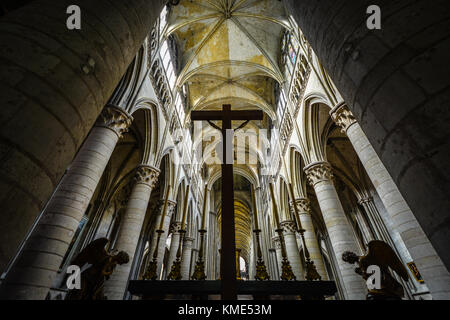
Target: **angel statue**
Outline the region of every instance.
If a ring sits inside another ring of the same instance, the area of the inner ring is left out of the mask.
[[[86,263],[92,265],[81,272],[81,290],[74,289],[70,290],[65,300],[105,300],[106,298],[103,291],[105,279],[107,281],[113,272],[117,264],[121,265],[129,262],[129,256],[126,252],[121,251],[116,254],[109,253],[105,248],[109,241],[107,238],[100,238],[93,241],[89,244],[72,260],[71,264],[79,266],[81,270]]]
[[[404,290],[402,286],[392,275],[389,268],[396,272],[403,280],[408,281],[408,272],[392,248],[385,242],[378,240],[373,240],[368,243],[368,249],[367,254],[363,256],[359,256],[352,252],[347,251],[342,254],[343,261],[352,264],[357,263],[359,267],[355,268],[355,272],[361,275],[365,281],[374,273],[367,272],[368,266],[378,266],[380,270],[380,284],[378,288],[369,288],[366,300],[401,300],[404,295]]]

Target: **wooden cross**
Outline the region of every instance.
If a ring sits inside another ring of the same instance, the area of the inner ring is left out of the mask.
[[[200,120],[207,121],[212,125],[211,121],[218,120],[222,121],[222,128],[218,128],[222,131],[222,146],[223,150],[222,157],[222,180],[221,203],[222,207],[221,236],[221,274],[222,300],[237,300],[237,294],[236,263],[235,238],[234,200],[233,175],[233,154],[227,154],[227,130],[232,128],[232,120],[245,120],[247,122],[251,120],[263,120],[263,112],[259,110],[251,110],[231,111],[231,105],[223,105],[222,111],[191,111],[191,120],[195,121]],[[231,136],[231,144],[233,140]]]

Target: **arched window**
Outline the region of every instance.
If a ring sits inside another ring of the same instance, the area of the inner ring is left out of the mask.
[[[277,107],[276,112],[277,110],[277,117],[280,125],[284,114],[284,112],[286,108],[287,102],[286,97],[284,91],[281,87],[277,86],[277,88],[276,93],[278,94],[277,103]]]
[[[287,32],[285,32],[284,36],[283,36],[281,48],[282,54],[282,61],[286,70],[287,70],[289,75],[291,76],[295,67],[295,65],[297,61],[298,50],[299,48],[299,44],[295,37],[293,37],[291,33]]]
[[[161,61],[162,59],[164,69],[166,73],[167,79],[171,89],[173,89],[174,85],[175,85],[176,77],[173,65],[172,59],[169,48],[169,44],[168,40],[166,40],[162,43],[161,47],[160,52]]]

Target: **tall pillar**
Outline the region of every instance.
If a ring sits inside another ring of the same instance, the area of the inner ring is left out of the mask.
[[[137,168],[135,176],[135,183],[128,201],[115,246],[116,250],[127,252],[130,257],[130,262],[126,264],[117,266],[111,277],[105,284],[105,295],[110,300],[119,300],[123,299],[126,289],[130,273],[131,267],[135,254],[147,210],[149,200],[152,191],[157,182],[160,170],[154,167],[146,165],[142,165]]]
[[[299,248],[297,243],[295,225],[294,221],[287,220],[289,221],[284,221],[280,224],[282,228],[285,242],[287,257],[290,263],[292,270],[295,275],[297,280],[304,280],[304,272],[301,260]]]
[[[326,270],[321,253],[318,240],[315,233],[312,219],[311,214],[310,201],[305,198],[299,198],[294,201],[298,208],[299,216],[303,229],[305,230],[304,235],[306,246],[309,252],[311,260],[313,261],[319,274],[323,280],[327,280],[328,278]]]
[[[391,237],[380,215],[372,197],[366,197],[358,200],[358,203],[363,207],[370,222],[373,228],[374,232],[374,238],[382,240],[388,243],[392,246],[394,245]]]
[[[273,236],[272,238],[274,245],[276,260],[276,266],[278,271],[277,274],[279,278],[281,276],[282,264],[282,258],[281,245],[279,236]]]
[[[163,262],[165,252],[166,242],[168,236],[170,225],[171,219],[176,207],[176,202],[169,200],[168,201],[167,211],[164,219],[163,226],[164,233],[162,233],[158,247],[157,270],[157,279],[159,279]],[[161,218],[162,212],[164,205],[164,200],[161,200],[158,210],[158,215],[155,221],[158,225]],[[152,249],[151,253],[153,257],[158,235],[157,236],[156,229],[160,227],[157,225],[152,241]]]
[[[269,258],[268,262],[269,268],[269,272],[272,280],[280,280],[280,278],[278,268],[276,253],[276,249],[272,248],[269,248],[268,253],[269,251]]]
[[[190,237],[184,237],[183,242],[183,249],[182,253],[181,270],[182,280],[190,280],[190,276],[189,272],[190,270],[192,253],[192,249],[194,238]]]
[[[54,280],[74,234],[86,210],[118,141],[122,134],[127,131],[133,119],[124,111],[114,106],[107,106],[102,112],[95,125],[73,161],[47,206],[41,218],[24,247],[17,260],[8,273],[0,289],[0,299],[44,299]]]
[[[359,252],[358,246],[354,237],[352,228],[349,223],[345,214],[332,180],[333,176],[330,163],[325,162],[319,162],[310,164],[304,168],[306,174],[309,182],[314,188],[330,239],[340,272],[343,283],[346,299],[351,300],[365,299],[366,293],[366,286],[360,275],[356,274],[352,265],[347,263],[342,260],[342,254],[346,251]]]
[[[345,103],[339,103],[330,113],[333,119],[342,129],[347,135],[387,211],[392,220],[394,228],[398,231],[428,287],[434,299],[450,299],[450,275],[443,263],[420,226],[411,210],[401,194],[393,180],[383,164],[353,115],[348,108]],[[420,180],[416,182],[420,185]]]
[[[189,274],[189,278],[184,279],[186,280],[190,280],[194,269],[197,261],[198,259],[198,255],[199,251],[198,249],[193,247],[191,251],[192,251],[192,253],[190,265],[191,274]],[[213,254],[213,253],[214,252],[210,253]],[[216,280],[215,278],[214,280]]]
[[[448,166],[450,150],[450,128],[449,124],[450,110],[448,106],[450,85],[448,74],[448,61],[442,58],[450,44],[450,28],[441,25],[449,12],[447,0],[413,2],[409,0],[389,1],[349,0],[343,2],[334,0],[284,0],[287,10],[297,23],[342,96],[349,106],[383,162],[445,266],[450,270],[450,251],[448,247],[450,240],[450,171]],[[383,37],[378,37],[371,28],[364,27],[366,9],[375,2],[381,7]],[[398,22],[408,20],[408,28],[399,29]],[[446,277],[440,268],[433,273],[439,278]],[[428,261],[437,260],[429,255]],[[434,287],[429,289],[439,295]],[[448,279],[440,283],[450,283]],[[437,289],[444,292],[448,289]],[[329,92],[332,100],[333,92]]]
[[[181,235],[180,231],[181,229],[181,222],[173,222],[171,226],[170,227],[172,235],[171,239],[171,243],[169,251],[169,256],[166,267],[165,268],[167,276],[169,274],[174,261],[175,261]]]
[[[2,48],[0,55],[0,86],[2,111],[0,137],[1,160],[0,168],[0,272],[2,272],[55,189],[66,168],[70,164],[123,75],[148,35],[166,0],[132,0],[128,1],[118,0],[62,0],[54,1],[36,0],[2,17],[0,28],[0,41]],[[73,31],[65,27],[66,9],[75,2],[82,9],[82,29]],[[37,282],[35,286],[43,288],[41,282]]]

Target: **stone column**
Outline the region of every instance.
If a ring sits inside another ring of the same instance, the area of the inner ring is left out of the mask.
[[[345,214],[332,180],[333,176],[330,163],[325,162],[319,162],[310,164],[304,168],[306,174],[309,182],[314,188],[330,239],[340,272],[345,292],[345,298],[349,300],[365,299],[366,291],[366,287],[364,282],[360,276],[354,272],[354,266],[343,261],[342,254],[346,251],[359,252],[358,246],[354,237],[352,228],[349,223]]]
[[[365,248],[370,241],[375,239],[375,238],[369,225],[363,214],[359,209],[360,208],[355,208],[355,217],[360,228],[363,238]]]
[[[169,256],[166,267],[165,268],[167,276],[169,274],[174,261],[175,261],[180,239],[181,233],[179,232],[181,229],[181,222],[173,222],[171,226],[170,227],[172,233],[170,249],[169,250]]]
[[[282,276],[281,275],[282,267],[282,258],[281,245],[280,241],[279,236],[273,236],[272,238],[276,255],[276,262],[278,270],[278,277]]]
[[[17,260],[7,275],[0,289],[0,299],[44,299],[54,280],[74,234],[88,206],[110,158],[119,139],[131,124],[132,119],[125,111],[113,106],[107,106],[102,112],[98,120],[70,166],[68,170],[47,206],[41,218],[24,247]]]
[[[393,226],[399,233],[429,289],[434,299],[450,299],[450,275],[443,263],[420,226],[411,210],[401,194],[393,180],[351,112],[344,103],[340,103],[330,112],[331,116],[336,123],[347,135],[355,150],[387,211],[393,222]]]
[[[182,280],[190,280],[190,273],[189,275],[191,263],[192,249],[194,238],[190,237],[184,237],[183,242],[182,260],[181,265],[181,270]]]
[[[161,236],[158,248],[158,259],[157,270],[158,280],[161,273],[161,269],[163,262],[165,252],[166,242],[169,233],[170,223],[171,219],[176,207],[176,202],[168,200],[167,210],[164,221],[163,226],[164,233],[161,234]],[[152,242],[152,250],[151,252],[153,257],[154,252],[157,240],[157,235],[156,231],[159,227],[161,217],[164,204],[164,200],[160,200],[160,205],[158,209],[158,215],[156,219],[157,227],[156,225],[155,231]]]
[[[197,261],[198,259],[199,250],[196,248],[192,248],[192,253],[190,267],[191,273],[189,274],[189,278],[185,279],[186,280],[190,280],[190,276],[191,277]],[[213,254],[213,253],[214,252],[210,253]],[[216,280],[215,278],[214,280]]]
[[[294,201],[298,208],[299,216],[303,229],[305,230],[304,235],[306,246],[310,254],[310,257],[316,267],[316,269],[322,278],[322,280],[327,280],[328,278],[326,270],[321,253],[318,240],[315,233],[311,215],[310,201],[305,198],[299,198]]]
[[[278,267],[277,266],[276,249],[272,248],[269,248],[268,250],[269,256],[268,265],[269,269],[269,273],[271,277],[271,280],[280,280],[279,277]]]
[[[65,0],[51,1],[35,0],[1,18],[0,33],[2,48],[0,55],[0,84],[2,115],[2,126],[0,132],[0,147],[2,158],[0,165],[0,193],[2,197],[0,204],[0,273],[2,272],[51,196],[64,172],[74,158],[123,75],[141,47],[166,1],[162,0],[132,0],[125,2],[121,0]],[[81,9],[82,29],[70,30],[65,27],[67,7],[76,3]],[[46,292],[45,286],[39,280],[35,286]],[[48,279],[44,274],[42,278]]]
[[[117,266],[111,277],[105,284],[105,295],[110,300],[119,300],[123,299],[126,290],[131,268],[135,254],[144,220],[147,210],[148,204],[152,190],[157,182],[160,170],[154,167],[146,165],[142,165],[137,168],[135,176],[135,183],[129,198],[114,249],[127,252],[130,257],[130,262],[126,264]]]
[[[358,203],[363,207],[370,222],[373,228],[374,232],[374,238],[382,240],[392,245],[393,245],[392,239],[380,215],[372,197],[366,197],[358,200]]]
[[[366,17],[358,19],[356,15],[363,14],[374,1],[346,1],[344,6],[341,1],[331,0],[312,1],[284,0],[287,11],[298,24],[324,68],[351,109],[375,150],[395,182],[447,270],[439,266],[432,273],[424,270],[422,261],[422,274],[426,274],[428,285],[432,282],[450,284],[446,274],[450,269],[450,196],[450,177],[449,162],[450,146],[448,62],[441,57],[448,49],[450,41],[450,28],[442,26],[443,19],[448,17],[448,1],[420,1],[420,7],[411,1],[380,1],[383,33],[382,40],[375,35],[373,30],[362,26]],[[411,253],[415,260],[440,261],[424,246],[432,246],[419,244],[421,252]],[[448,287],[435,287],[431,284],[430,290],[439,296],[448,296]],[[408,28],[398,28],[397,23],[404,20],[408,16]],[[417,233],[403,223],[399,223],[410,230],[409,235]],[[401,52],[403,43],[409,46],[405,53]],[[332,27],[336,33],[329,34]],[[419,239],[410,242],[421,243]],[[436,280],[431,279],[432,274]]]
[[[282,228],[285,242],[287,257],[290,263],[292,270],[295,275],[297,280],[304,280],[304,271],[302,266],[299,248],[297,243],[295,227],[295,222],[288,220],[280,223]]]

